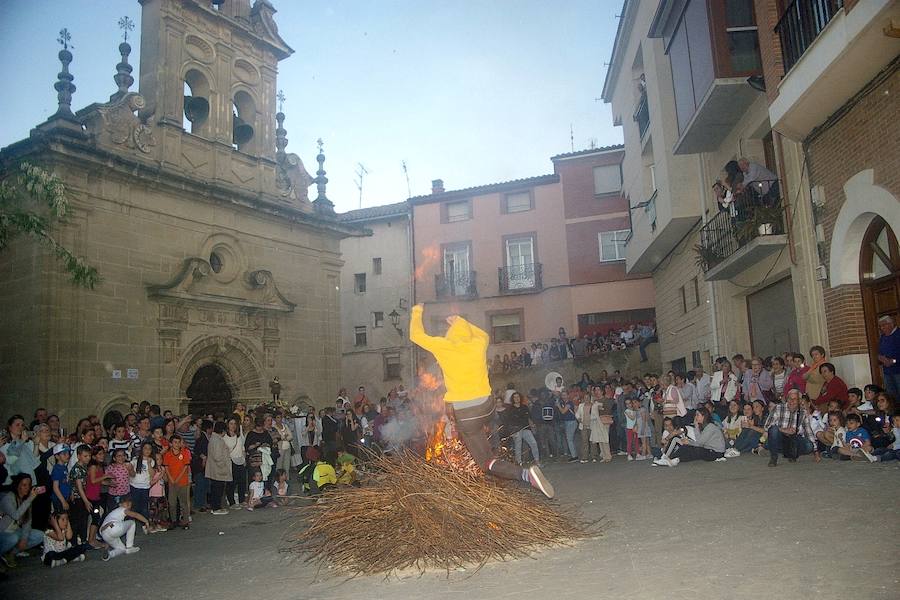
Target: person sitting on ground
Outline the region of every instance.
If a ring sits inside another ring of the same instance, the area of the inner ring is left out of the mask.
[[[72,545],[74,535],[69,520],[68,513],[64,511],[50,515],[50,528],[44,532],[42,563],[46,566],[53,568],[64,565],[70,562],[79,562],[85,560],[85,554],[92,548],[88,543]]]
[[[846,409],[848,402],[848,386],[842,379],[835,374],[835,368],[833,364],[827,362],[820,365],[819,370],[824,381],[824,384],[818,397],[814,398],[810,395],[816,405],[820,407],[826,406],[829,401],[836,400],[841,403],[842,407]]]
[[[844,416],[840,411],[830,411],[828,414],[828,426],[817,434],[817,445],[822,455],[823,456],[836,459],[841,458],[838,449],[844,445],[845,441],[846,432]]]
[[[357,471],[354,463],[357,458],[348,452],[342,452],[338,457],[337,461],[338,465],[338,469],[336,472],[337,480],[337,484],[344,485],[352,485],[356,483],[357,479]]]
[[[724,420],[722,426],[724,435],[729,448],[733,448],[744,427],[746,420],[740,405],[736,400],[732,400],[728,406],[729,413]],[[752,407],[752,405],[746,405],[744,406]]]
[[[868,412],[868,414],[861,415],[864,428],[869,432],[873,448],[878,449],[885,448],[893,441],[892,432],[891,418],[894,413],[893,403],[889,395],[884,392],[877,394],[874,410]]]
[[[655,465],[675,466],[682,462],[698,460],[713,461],[723,458],[726,447],[724,435],[721,429],[711,421],[709,413],[706,409],[702,408],[695,411],[694,423],[695,441],[686,436],[677,440],[677,446],[671,451],[671,458],[664,453],[660,459],[654,460]]]
[[[102,556],[102,560],[106,561],[123,554],[132,554],[137,552],[141,549],[134,545],[134,539],[136,526],[135,521],[143,522],[146,531],[149,526],[149,522],[142,514],[132,511],[132,501],[130,495],[125,495],[119,499],[119,505],[106,516],[100,529],[100,534],[103,540],[109,545],[111,549],[105,550]],[[124,536],[125,542],[121,541]]]
[[[785,402],[776,406],[769,415],[766,423],[767,437],[766,446],[770,453],[769,467],[777,467],[778,456],[785,448],[784,442],[786,436],[793,436],[793,440],[797,445],[797,456],[814,453],[816,462],[820,461],[820,455],[816,446],[816,439],[813,433],[808,413],[800,407],[800,392],[796,390],[789,390]],[[794,462],[797,458],[789,457],[789,462]]]
[[[846,424],[845,445],[836,449],[842,460],[867,460],[871,462],[877,462],[878,459],[872,454],[873,450],[871,442],[871,437],[868,431],[862,427],[862,420],[859,415],[852,413],[846,416]]]
[[[892,418],[892,428],[891,433],[893,442],[887,447],[874,449],[873,454],[878,457],[878,461],[900,460],[900,414],[895,414]]]
[[[741,432],[735,442],[735,450],[739,452],[749,452],[758,454],[762,439],[766,432],[764,427],[766,420],[766,411],[765,404],[760,400],[744,406],[745,421],[742,424]],[[747,407],[749,407],[749,416],[747,413]]]
[[[11,490],[0,497],[0,545],[0,555],[7,566],[14,567],[16,563],[15,559],[16,555],[41,544],[43,540],[43,533],[32,530],[31,509],[34,499],[45,490],[40,487],[33,487],[31,476],[26,473],[17,473],[11,477]]]
[[[277,504],[274,500],[271,490],[266,489],[261,470],[255,468],[252,475],[252,480],[249,486],[249,493],[247,501],[247,510],[251,511],[256,508],[260,508],[270,504],[277,506]]]
[[[673,419],[667,417],[663,419],[663,430],[661,434],[660,444],[661,448],[654,448],[652,451],[652,455],[654,459],[659,459],[664,454],[668,455],[675,447],[673,443],[674,439],[680,434],[680,430],[676,428]]]
[[[274,499],[273,503],[277,505],[279,504],[284,504],[289,500],[286,498],[289,494],[289,479],[287,471],[283,469],[276,469],[274,477],[274,481],[272,487],[272,491]]]

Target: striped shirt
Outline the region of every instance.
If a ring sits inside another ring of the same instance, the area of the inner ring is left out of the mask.
[[[110,461],[111,460],[116,450],[121,449],[125,451],[127,460],[131,460],[133,445],[133,440],[129,439],[123,440],[111,439],[108,444]]]
[[[196,437],[195,432],[193,428],[189,427],[189,428],[185,430],[181,430],[177,432],[182,439],[186,447],[193,453],[196,441]]]

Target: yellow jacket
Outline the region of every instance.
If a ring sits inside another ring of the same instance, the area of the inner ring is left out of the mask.
[[[486,353],[489,342],[488,334],[460,317],[450,326],[445,337],[430,336],[425,333],[422,321],[423,308],[417,305],[411,309],[410,332],[410,340],[433,354],[442,370],[446,392],[444,400],[448,402],[460,402],[491,395],[491,391],[486,362]]]

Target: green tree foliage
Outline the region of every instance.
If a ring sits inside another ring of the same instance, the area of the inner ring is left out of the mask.
[[[55,238],[51,230],[54,223],[64,220],[70,210],[64,184],[56,176],[37,166],[27,163],[20,163],[16,174],[0,182],[0,252],[4,251],[15,238],[25,235],[34,239],[48,248],[59,260],[76,285],[92,289],[100,280],[97,270],[80,257],[75,255]]]

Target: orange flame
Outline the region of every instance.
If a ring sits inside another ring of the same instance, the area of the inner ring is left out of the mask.
[[[416,281],[420,281],[428,271],[430,271],[440,257],[440,252],[437,245],[432,245],[422,249],[422,260],[415,270],[414,277]]]
[[[419,385],[424,389],[430,391],[435,391],[441,386],[441,382],[437,376],[426,371],[422,371],[419,375]]]
[[[449,439],[446,434],[446,421],[440,419],[435,425],[425,452],[425,458],[427,462],[443,465],[470,477],[482,477],[482,472],[463,443],[456,437],[455,432]]]

